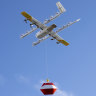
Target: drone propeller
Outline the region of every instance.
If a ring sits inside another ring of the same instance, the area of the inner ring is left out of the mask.
[[[27,23],[27,19],[24,19],[24,22]]]
[[[33,30],[33,24],[30,24],[30,26]]]

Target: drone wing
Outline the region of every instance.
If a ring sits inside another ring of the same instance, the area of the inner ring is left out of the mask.
[[[25,17],[25,18],[31,22],[33,22],[31,23],[37,26],[37,28],[40,28],[42,30],[46,28],[46,26],[36,19],[34,18],[24,11],[20,13]]]
[[[65,45],[66,46],[68,46],[70,44],[67,42],[61,37],[56,33],[57,34],[53,34],[52,37],[57,40],[57,44],[61,43]]]

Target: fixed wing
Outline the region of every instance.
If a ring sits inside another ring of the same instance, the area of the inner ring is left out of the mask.
[[[44,24],[46,24],[53,20],[59,16],[63,13],[67,11],[66,10],[62,5],[60,2],[58,2],[56,3],[58,10],[59,8],[59,12],[58,12],[53,16],[50,17],[50,19],[47,19],[42,23],[36,19],[34,18],[24,11],[20,13],[25,17],[25,20],[23,21],[27,22],[27,20],[31,22],[30,26],[33,27],[31,26],[36,25],[36,27],[31,29],[31,30],[26,33],[21,35],[21,38],[23,38],[28,35],[35,31],[36,29],[40,28],[40,31],[36,33],[36,38],[38,38],[38,41],[34,42],[33,43],[32,45],[34,46],[47,39],[51,37],[51,41],[52,40],[56,39],[58,41],[56,42],[57,44],[61,43],[65,45],[66,46],[70,45],[69,44],[69,43],[65,41],[62,37],[60,37],[57,33],[64,29],[77,22],[81,20],[79,19],[78,19],[72,22],[70,22],[66,25],[65,25],[57,30],[58,31],[54,32],[53,29],[57,27],[55,24],[49,25],[51,26],[47,26]]]

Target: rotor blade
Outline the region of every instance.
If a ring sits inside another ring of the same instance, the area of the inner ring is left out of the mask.
[[[37,28],[33,28],[33,29],[24,34],[22,34],[20,38],[23,38],[28,35],[35,31]]]

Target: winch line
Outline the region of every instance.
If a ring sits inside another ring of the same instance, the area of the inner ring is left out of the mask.
[[[47,78],[45,79],[48,79],[48,58],[47,47],[47,43],[45,43],[45,64],[46,76]],[[47,40],[46,39],[46,41],[47,41]]]

